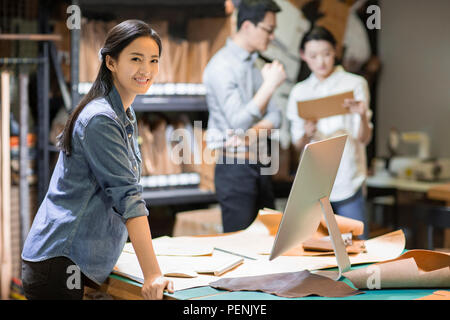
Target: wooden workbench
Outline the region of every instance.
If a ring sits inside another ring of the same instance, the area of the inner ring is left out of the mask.
[[[368,176],[367,181],[367,185],[369,188],[382,189],[392,189],[396,190],[396,197],[399,202],[421,201],[427,199],[441,201],[445,202],[445,206],[450,206],[450,183],[432,182],[425,182],[408,179],[391,177],[391,176],[385,174],[383,175]],[[444,237],[443,248],[450,248],[450,230],[448,227],[444,232]]]
[[[430,188],[427,193],[427,197],[434,200],[439,200],[444,201],[446,202],[446,206],[450,206],[450,183],[446,184],[441,184]]]
[[[164,294],[164,300],[261,300],[412,300],[422,298],[428,296],[441,289],[391,289],[369,290],[363,290],[366,293],[342,298],[331,298],[316,296],[310,296],[299,298],[286,298],[262,292],[248,291],[241,291],[231,292],[223,290],[219,290],[208,286],[193,288],[177,291],[172,294]],[[111,274],[105,283],[97,290],[106,293],[115,299],[122,300],[142,300],[140,293],[142,284],[118,275]],[[353,287],[349,280],[343,279],[342,281]],[[361,268],[368,265],[358,265],[351,268]],[[90,287],[86,290],[92,290]]]

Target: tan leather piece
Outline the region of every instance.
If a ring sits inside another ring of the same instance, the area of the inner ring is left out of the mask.
[[[363,292],[352,288],[343,282],[335,281],[323,276],[313,274],[306,270],[305,271],[282,273],[270,274],[259,276],[242,277],[232,278],[223,278],[208,284],[213,288],[231,291],[260,291],[282,297],[293,298],[315,295],[326,297],[343,297],[352,296]]]
[[[314,239],[310,239],[303,242],[303,249],[306,251],[318,251],[320,252],[334,254],[332,243],[330,240]],[[353,240],[351,245],[346,246],[346,250],[348,254],[356,253],[360,253],[365,251],[364,241],[360,240]]]
[[[344,92],[344,93],[328,96],[323,98],[301,101],[297,102],[298,113],[300,117],[306,120],[316,120],[327,117],[349,113],[349,110],[343,107],[344,99],[354,99],[353,92]]]
[[[343,274],[347,278],[358,288],[378,289],[393,288],[450,288],[450,255],[442,252],[416,249],[418,250],[411,250],[394,259],[374,264],[368,267],[349,271]]]
[[[282,216],[282,212],[267,208],[262,209],[264,210],[260,210],[257,219],[261,221],[266,227],[269,231],[270,235],[275,236],[278,230],[279,225],[281,221]],[[343,216],[335,215],[336,220],[341,234],[346,233],[352,233],[353,236],[358,236],[363,234],[364,230],[364,224],[360,221],[349,218]],[[322,217],[317,231],[313,238],[320,238],[329,235],[325,219],[326,218]]]

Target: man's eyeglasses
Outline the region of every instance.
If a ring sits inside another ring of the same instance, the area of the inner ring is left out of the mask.
[[[262,24],[261,24],[256,25],[269,34],[270,35],[274,34],[275,30],[275,28],[271,28],[263,26]]]

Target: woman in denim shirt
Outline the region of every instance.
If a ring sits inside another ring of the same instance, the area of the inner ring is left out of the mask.
[[[70,116],[59,139],[60,154],[50,182],[49,189],[37,213],[22,252],[22,277],[25,294],[28,299],[82,299],[84,291],[84,281],[91,281],[100,284],[106,280],[117,261],[129,235],[144,275],[142,294],[146,299],[161,299],[165,289],[173,293],[173,283],[162,276],[152,245],[151,234],[147,219],[148,213],[145,202],[142,198],[142,187],[139,183],[141,167],[141,158],[137,141],[137,127],[134,112],[131,105],[136,95],[146,93],[157,75],[162,46],[159,36],[144,22],[137,20],[127,20],[111,29],[99,54],[101,65],[98,75],[90,90]]]

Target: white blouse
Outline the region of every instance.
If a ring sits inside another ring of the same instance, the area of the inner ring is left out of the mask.
[[[353,113],[323,118],[318,120],[316,133],[311,141],[318,141],[335,136],[343,134],[349,134],[347,139],[337,176],[330,197],[330,201],[339,201],[347,199],[355,194],[365,181],[367,173],[366,154],[365,145],[358,140],[358,136],[361,118],[358,114]],[[287,108],[286,115],[290,123],[290,130],[292,142],[295,143],[304,135],[304,120],[298,116],[297,105],[297,101],[316,99],[353,90],[355,100],[364,100],[368,107],[370,100],[367,82],[364,78],[358,75],[347,72],[340,66],[336,66],[332,74],[321,82],[313,73],[305,80],[296,84],[290,93]],[[367,115],[370,121],[372,112],[368,108]],[[369,126],[373,127],[372,122]]]

